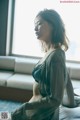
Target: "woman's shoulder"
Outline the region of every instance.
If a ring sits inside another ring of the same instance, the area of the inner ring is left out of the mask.
[[[58,63],[64,66],[65,66],[65,60],[66,62],[65,56],[65,52],[61,49],[57,49],[54,51],[52,51],[46,60],[46,64],[48,67],[53,64],[58,65]]]
[[[47,60],[49,63],[49,61],[52,62],[50,61],[55,62],[65,61],[65,52],[61,49],[57,49],[53,51],[52,51],[49,56]]]

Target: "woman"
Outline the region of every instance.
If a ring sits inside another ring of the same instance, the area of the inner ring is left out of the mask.
[[[41,43],[43,49],[45,53],[45,55],[38,63],[35,67],[32,73],[33,76],[35,80],[35,82],[33,86],[33,95],[29,102],[24,103],[21,107],[14,112],[12,114],[12,120],[59,120],[59,108],[60,104],[62,104],[68,107],[74,107],[75,105],[74,99],[73,88],[70,80],[69,75],[66,68],[65,61],[65,52],[68,48],[68,40],[66,36],[65,29],[63,22],[60,16],[55,10],[50,9],[46,9],[44,10],[39,12],[35,19],[35,32],[37,36],[37,39],[39,39]]]

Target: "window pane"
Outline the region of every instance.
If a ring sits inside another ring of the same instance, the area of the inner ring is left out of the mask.
[[[66,52],[67,54],[67,59],[70,60],[75,60],[80,61],[80,42],[80,35],[79,31],[80,25],[80,13],[79,15],[80,7],[80,3],[60,3],[60,1],[58,0],[28,0],[30,1],[24,0],[16,0],[15,5],[14,25],[13,37],[12,50],[12,54],[24,55],[33,56],[43,56],[43,52],[42,54],[39,40],[37,40],[34,29],[34,21],[35,17],[39,11],[45,9],[43,8],[48,8],[55,9],[61,16],[65,24],[66,30],[67,35],[70,41],[70,47],[68,51]]]

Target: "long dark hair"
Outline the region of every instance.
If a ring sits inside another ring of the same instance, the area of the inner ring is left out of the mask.
[[[55,48],[62,47],[64,47],[65,51],[68,49],[68,39],[65,32],[65,27],[63,22],[60,16],[55,10],[51,9],[44,9],[44,10],[39,12],[36,17],[38,17],[39,16],[50,24],[51,24],[52,28],[53,26],[52,37],[52,41],[51,41],[53,44]]]

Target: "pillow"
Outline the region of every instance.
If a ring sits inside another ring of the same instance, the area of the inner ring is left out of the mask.
[[[30,62],[31,61],[17,59],[15,63],[15,70],[13,70],[17,73],[22,73],[31,74],[34,67],[34,63]]]
[[[71,68],[70,71],[70,76],[73,80],[74,79],[80,80],[80,67],[78,68],[74,67],[76,68]]]
[[[75,79],[80,80],[80,64],[76,63],[66,63],[68,70],[69,68],[70,77],[71,79]]]
[[[0,56],[0,69],[7,70],[14,70],[15,62],[15,58],[10,56]]]

